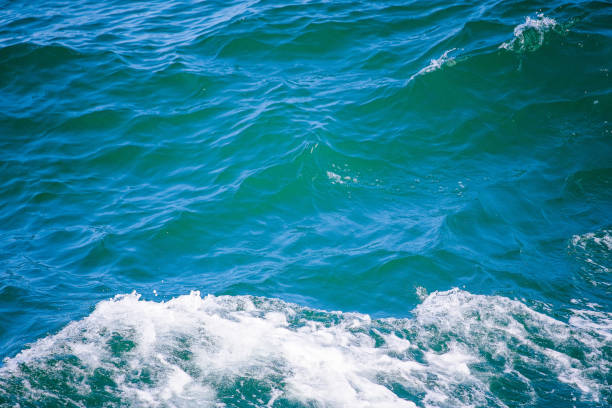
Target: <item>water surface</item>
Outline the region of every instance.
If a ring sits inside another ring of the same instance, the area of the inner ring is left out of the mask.
[[[314,1],[100,2],[87,1],[5,2],[0,7],[0,354],[0,406],[19,406],[432,407],[605,407],[612,403],[612,221],[612,66],[612,6],[606,1],[416,1],[400,2]]]

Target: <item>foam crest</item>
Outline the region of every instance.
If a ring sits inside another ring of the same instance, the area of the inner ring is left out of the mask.
[[[596,287],[609,288],[611,284],[608,275],[611,269],[610,258],[610,252],[612,249],[612,239],[611,230],[606,229],[596,232],[590,232],[579,235],[574,235],[571,239],[568,247],[570,254],[574,255],[576,259],[581,265],[579,272],[582,277],[590,284]]]
[[[446,50],[439,58],[435,59],[431,59],[429,65],[423,68],[415,74],[410,77],[409,81],[413,80],[415,77],[431,72],[435,71],[446,65],[447,66],[454,66],[456,63],[454,57],[449,56],[450,53],[456,50],[456,48],[451,48],[453,49]]]
[[[525,22],[516,26],[514,29],[514,38],[511,40],[500,45],[500,48],[506,49],[512,51],[521,52],[525,51],[530,52],[537,50],[544,44],[546,33],[557,28],[558,24],[554,19],[547,17],[540,13],[534,18],[527,16]]]
[[[567,385],[569,396],[599,402],[610,363],[601,350],[610,345],[608,321],[600,319],[590,325],[589,314],[578,315],[569,325],[532,310],[519,302],[501,297],[475,295],[455,289],[450,291],[432,293],[415,309],[413,319],[374,319],[362,314],[318,311],[275,300],[241,296],[201,297],[197,291],[165,302],[144,301],[136,294],[124,295],[99,303],[90,315],[69,325],[55,335],[44,338],[5,363],[0,370],[0,403],[23,404],[71,401],[76,405],[96,405],[96,401],[122,402],[137,406],[228,406],[415,407],[501,406],[516,405],[518,397],[505,391],[505,387],[522,389],[521,397],[533,402],[539,382],[546,380]],[[570,350],[577,345],[588,352],[577,358]]]
[[[599,249],[608,251],[612,250],[612,239],[611,230],[604,229],[604,230],[598,233],[591,232],[580,235],[573,235],[571,242],[574,247],[580,248],[584,250],[589,249],[586,247],[594,247]]]

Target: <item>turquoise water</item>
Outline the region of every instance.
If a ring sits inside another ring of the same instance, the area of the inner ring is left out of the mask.
[[[0,13],[0,360],[0,406],[326,407],[606,407],[612,403],[612,3],[599,1],[455,1],[392,2],[323,1],[101,2],[95,1],[3,2]]]

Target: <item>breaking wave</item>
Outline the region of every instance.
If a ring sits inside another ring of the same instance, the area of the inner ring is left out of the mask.
[[[435,71],[445,66],[453,66],[456,64],[455,59],[451,56],[449,56],[450,53],[456,51],[456,47],[451,49],[447,50],[437,59],[431,59],[429,65],[423,68],[419,71],[411,76],[409,82],[418,76]]]
[[[547,17],[540,13],[534,18],[527,16],[524,23],[517,25],[514,29],[514,38],[507,42],[502,43],[499,48],[501,48],[517,52],[532,52],[540,48],[545,42],[547,33],[558,30],[560,26],[555,19]]]
[[[578,312],[566,323],[535,311],[520,302],[503,297],[476,295],[457,289],[429,294],[408,319],[372,319],[368,315],[314,310],[272,299],[243,296],[200,296],[199,291],[164,302],[144,301],[135,293],[100,302],[90,315],[37,342],[13,358],[6,359],[0,371],[0,404],[51,404],[63,401],[80,406],[98,406],[111,403],[138,406],[188,406],[197,403],[204,406],[333,407],[403,407],[512,406],[535,403],[553,385],[561,398],[597,403],[609,398],[611,356],[610,315],[591,322],[589,313]]]

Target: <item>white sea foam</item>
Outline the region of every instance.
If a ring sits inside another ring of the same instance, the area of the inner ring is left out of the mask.
[[[344,184],[344,180],[343,182],[342,177],[338,174],[331,171],[327,171],[326,174],[328,178],[329,179],[334,183]]]
[[[612,231],[608,230],[604,230],[600,233],[591,232],[580,235],[574,235],[571,241],[573,246],[578,247],[582,249],[587,249],[587,246],[591,245],[595,245],[599,247],[608,251],[612,250]]]
[[[595,332],[602,338],[609,342],[612,342],[612,313],[595,310],[577,310],[575,309],[572,316],[569,321],[570,325],[588,331]],[[590,345],[594,348],[600,344],[594,343]]]
[[[501,48],[513,51],[534,51],[542,46],[544,42],[546,33],[558,27],[557,21],[540,13],[534,18],[527,16],[525,22],[516,26],[514,29],[514,38],[511,40],[500,45],[499,48]]]
[[[68,397],[78,404],[91,392],[92,384],[102,376],[109,384],[103,391],[131,405],[150,406],[277,406],[289,403],[307,406],[336,407],[415,407],[406,395],[424,407],[505,406],[504,397],[491,391],[491,383],[503,377],[520,385],[529,398],[535,398],[534,385],[528,375],[535,373],[566,383],[578,398],[598,402],[603,385],[597,380],[605,377],[612,367],[600,350],[610,346],[610,321],[579,312],[566,324],[531,309],[520,302],[501,297],[475,295],[457,289],[444,292],[433,292],[415,309],[413,318],[372,320],[368,315],[311,310],[277,300],[248,297],[201,297],[197,291],[165,302],[143,301],[138,294],[124,295],[99,303],[88,317],[72,323],[55,335],[44,338],[5,363],[0,370],[0,396],[16,393],[15,402],[63,401]],[[585,350],[585,357],[579,360],[567,353],[571,345]]]
[[[611,285],[608,275],[612,269],[611,261],[612,239],[612,231],[607,229],[596,232],[590,232],[579,235],[573,235],[568,246],[570,251],[576,258],[576,260],[583,263],[580,273],[583,278],[593,286],[610,287]]]
[[[431,59],[429,65],[428,65],[410,77],[409,81],[413,80],[416,77],[423,74],[435,71],[439,69],[444,65],[451,66],[455,65],[455,59],[448,54],[456,50],[456,48],[451,48],[453,49],[446,50],[439,58],[435,59]]]
[[[354,183],[354,184],[358,183],[358,179],[356,177],[352,177],[347,175],[343,177],[340,175],[332,171],[327,171],[326,174],[329,180],[331,180],[332,184],[344,184],[348,182],[350,183]]]

